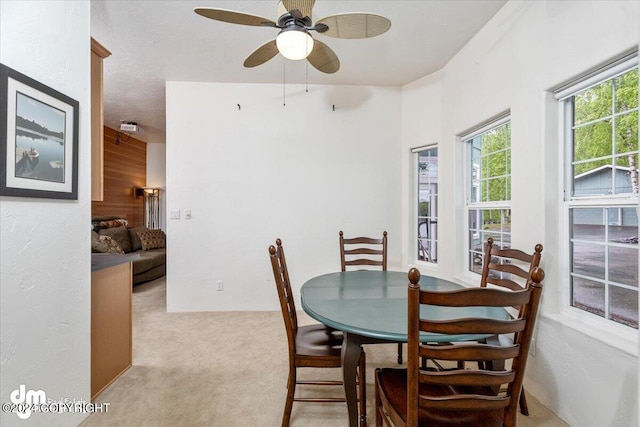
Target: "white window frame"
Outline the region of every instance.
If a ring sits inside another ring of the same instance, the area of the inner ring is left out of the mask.
[[[436,234],[435,241],[436,247],[435,261],[420,260],[419,246],[418,242],[420,238],[420,231],[418,225],[419,220],[418,216],[419,206],[419,176],[418,172],[419,160],[419,153],[427,150],[434,149],[438,149],[438,190],[435,197],[439,200],[439,177],[440,164],[439,157],[439,146],[437,143],[411,148],[412,157],[413,173],[412,178],[413,182],[412,191],[413,201],[412,205],[413,207],[413,223],[410,240],[412,249],[412,259],[411,263],[417,265],[422,265],[433,268],[437,267],[437,252],[439,249],[439,201],[436,204],[436,209],[435,214],[436,222],[434,226],[436,230]]]
[[[638,330],[603,317],[572,306],[571,274],[572,270],[570,248],[571,231],[570,212],[572,208],[636,208],[640,214],[638,195],[626,194],[576,196],[572,195],[574,182],[572,166],[573,149],[572,132],[570,122],[572,118],[566,100],[578,93],[614,78],[638,67],[638,58],[636,50],[615,61],[593,70],[555,90],[554,94],[558,104],[558,113],[560,129],[560,143],[562,158],[560,164],[563,172],[562,203],[563,228],[562,247],[565,255],[562,272],[566,279],[558,282],[563,283],[562,296],[563,294],[562,312],[565,316],[565,323],[574,325],[581,330],[586,327],[592,335],[611,343],[632,354],[637,354]],[[613,337],[620,338],[619,342],[612,342]],[[607,295],[605,303],[609,303]]]
[[[464,184],[465,186],[465,203],[464,224],[465,236],[464,255],[465,265],[464,274],[478,276],[471,268],[471,262],[470,258],[471,254],[470,240],[469,217],[471,210],[511,210],[512,205],[511,196],[511,187],[509,191],[510,197],[509,201],[471,202],[472,175],[470,171],[475,167],[471,164],[472,160],[470,140],[486,132],[511,122],[511,116],[510,111],[505,111],[478,125],[458,135],[459,140],[465,144],[464,150],[465,162]],[[510,166],[509,178],[510,188],[512,171]],[[510,142],[509,149],[511,152],[512,141],[510,135]],[[482,256],[484,253],[484,242],[482,242]],[[474,237],[478,238],[480,233],[474,233]]]

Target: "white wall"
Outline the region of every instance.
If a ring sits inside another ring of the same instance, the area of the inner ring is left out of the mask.
[[[302,85],[287,85],[286,107],[282,105],[282,84],[231,84],[167,82],[167,209],[192,209],[193,219],[168,220],[167,304],[170,311],[218,310],[278,310],[278,303],[267,249],[279,236],[283,240],[295,293],[305,280],[319,274],[339,270],[338,232],[342,229],[347,235],[381,235],[385,229],[389,234],[390,266],[400,266],[401,195],[400,190],[400,140],[401,94],[399,88],[342,86],[310,86],[307,94]],[[223,280],[224,291],[216,292],[215,280]]]
[[[90,401],[90,232],[90,46],[88,2],[39,2],[0,1],[0,62],[79,101],[80,106],[79,147],[78,201],[8,197],[0,197],[0,283],[1,387],[0,402],[10,402],[9,394],[23,383],[27,389],[44,390],[48,398],[56,400],[64,398]],[[76,425],[87,415],[79,414],[34,414],[26,421],[19,420],[16,415],[3,411],[0,420],[1,425]]]
[[[442,70],[440,76],[429,76],[403,88],[403,147],[420,145],[420,135],[438,139],[440,160],[439,265],[433,274],[460,280],[471,279],[466,273],[464,201],[464,148],[455,136],[505,110],[511,110],[512,136],[512,235],[515,248],[532,248],[540,241],[544,246],[542,265],[547,273],[537,338],[536,355],[529,358],[526,388],[572,426],[638,426],[638,390],[637,330],[615,334],[612,327],[603,329],[601,323],[586,324],[570,319],[563,311],[568,293],[566,274],[567,258],[563,248],[562,197],[559,185],[560,176],[557,104],[548,90],[637,45],[640,32],[640,3],[624,1],[538,1],[534,2],[509,2],[457,56]],[[441,106],[440,126],[424,116],[438,110]],[[412,192],[405,190],[406,210],[411,211]],[[414,249],[413,240],[404,243],[407,253]],[[410,168],[403,173],[406,178],[413,172]],[[434,137],[432,125],[441,133]]]
[[[441,148],[442,138],[441,130],[442,112],[442,72],[439,71],[403,87],[402,94],[402,121],[401,154],[403,174],[402,179],[402,192],[405,196],[402,203],[403,221],[402,235],[403,239],[402,252],[402,265],[409,265],[415,257],[416,240],[408,236],[417,236],[417,225],[415,219],[415,212],[417,212],[415,177],[415,161],[412,149],[436,144]],[[439,203],[445,203],[448,195],[452,194],[445,181],[443,190],[443,183],[439,183]],[[437,274],[438,265],[429,264],[421,266],[421,273],[426,274]],[[444,245],[451,244],[450,239],[443,239],[439,242],[439,249]],[[439,169],[439,174],[447,173],[445,169]],[[440,264],[445,263],[446,259],[440,259]],[[439,147],[439,158],[443,156]],[[440,160],[440,165],[445,161]]]
[[[146,184],[147,187],[162,188],[160,202],[160,228],[166,231],[166,149],[166,145],[162,143],[147,143]]]

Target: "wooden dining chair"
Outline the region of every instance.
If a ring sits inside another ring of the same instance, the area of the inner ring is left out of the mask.
[[[511,427],[516,425],[518,401],[542,290],[543,270],[537,266],[532,273],[532,279],[526,289],[515,291],[478,287],[445,292],[421,290],[419,285],[420,273],[416,268],[409,271],[408,307],[408,356],[407,369],[375,369],[376,426],[404,426]],[[516,317],[505,320],[497,320],[484,317],[468,317],[459,319],[437,320],[422,318],[420,310],[422,305],[454,307],[523,307]],[[498,334],[516,333],[516,341],[509,346],[494,346],[477,340],[453,345],[439,345],[420,342],[420,331],[449,335],[472,334]],[[460,367],[456,361],[504,360],[509,368],[502,371],[494,371],[480,367],[476,369]],[[435,368],[421,368],[420,358],[438,361]]]
[[[543,247],[541,244],[536,244],[532,255],[521,250],[508,248],[503,248],[494,244],[493,238],[488,238],[485,250],[484,260],[480,286],[485,287],[492,285],[514,290],[520,290],[525,288],[532,278],[531,276],[533,272],[540,264]],[[494,344],[504,343],[509,346],[514,338],[504,335],[487,338],[487,342]],[[523,389],[520,398],[520,407],[522,415],[529,415],[528,407],[525,394]],[[493,369],[498,369],[502,367],[498,363]],[[492,367],[491,362],[487,362],[490,369]],[[522,309],[519,307],[513,307],[517,310]]]
[[[341,381],[316,380],[301,381],[297,380],[297,368],[341,368],[341,351],[343,339],[342,331],[338,331],[321,324],[317,324],[301,326],[298,325],[296,308],[290,282],[282,241],[277,238],[275,246],[271,245],[268,249],[288,340],[289,370],[287,385],[287,394],[282,423],[283,427],[289,426],[293,401],[328,403],[335,402],[346,402],[346,398],[295,397],[296,384],[344,386]],[[366,355],[362,349],[358,368],[359,402],[361,425],[366,425]]]
[[[494,245],[494,240],[490,237],[487,241],[485,251],[483,267],[480,286],[485,288],[489,284],[499,286],[513,290],[519,290],[525,288],[531,279],[531,275],[534,269],[539,266],[543,247],[541,244],[537,244],[534,249],[534,253],[530,254],[518,249],[504,248]]]
[[[347,267],[356,266],[366,266],[381,267],[382,271],[387,271],[387,233],[385,230],[381,239],[367,237],[345,238],[342,230],[339,234],[340,249],[341,271],[347,271]]]
[[[356,266],[360,267],[365,266],[381,267],[382,271],[387,271],[387,232],[384,230],[382,239],[366,237],[345,238],[343,231],[339,231],[340,256],[341,262],[341,271],[346,272],[348,267]],[[399,364],[403,364],[403,344],[398,342],[397,359]]]

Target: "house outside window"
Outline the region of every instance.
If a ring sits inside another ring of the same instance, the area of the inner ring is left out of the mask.
[[[556,94],[560,101],[564,124],[565,173],[564,204],[568,220],[568,234],[570,295],[569,306],[632,328],[638,328],[638,72],[636,56],[594,74],[588,81],[577,83]]]
[[[485,247],[488,238],[492,237],[497,245],[504,247],[510,247],[511,243],[511,132],[509,116],[505,115],[476,130],[462,137],[462,141],[467,144],[467,185],[466,200],[468,239],[468,270],[477,273],[481,273]]]
[[[436,264],[438,256],[438,146],[429,146],[412,150],[417,160],[417,255],[416,260]]]

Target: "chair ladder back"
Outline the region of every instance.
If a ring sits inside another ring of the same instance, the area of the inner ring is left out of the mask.
[[[539,267],[535,267],[532,272],[531,279],[528,283],[528,287],[532,290],[532,295],[531,302],[525,306],[520,310],[520,316],[528,320],[525,330],[514,336],[514,345],[521,346],[521,355],[517,358],[513,359],[512,365],[512,369],[516,371],[517,375],[513,382],[509,386],[508,392],[511,396],[512,402],[510,409],[513,413],[512,416],[515,421],[519,396],[519,392],[522,388],[525,370],[538,313],[543,286],[541,282],[544,278],[544,271]]]
[[[513,382],[516,376],[515,371],[511,370],[505,371],[483,371],[467,369],[468,370],[460,370],[450,371],[444,370],[436,373],[431,371],[427,374],[419,373],[419,380],[421,383],[445,386],[451,386],[486,385],[499,387],[503,384]]]
[[[450,335],[467,334],[482,334],[491,335],[517,333],[523,331],[525,326],[525,319],[510,319],[504,320],[473,318],[466,319],[455,319],[444,321],[433,321],[421,320],[419,325],[421,330],[431,332]]]
[[[281,240],[277,238],[276,242],[277,248],[272,245],[269,248],[270,258],[282,313],[286,329],[290,352],[295,352],[295,339],[298,327],[297,316],[294,297],[291,288],[287,266]]]
[[[292,330],[296,332],[298,327],[297,320],[297,314],[294,296],[292,291],[286,259],[281,239],[276,239],[278,258],[280,262],[283,280],[283,287],[287,308],[288,316],[291,320],[292,324]]]
[[[530,344],[542,291],[543,270],[537,266],[532,271],[527,288],[515,292],[491,288],[469,288],[446,292],[422,291],[419,284],[420,272],[414,268],[409,271],[408,308],[408,344],[407,381],[408,387],[407,426],[417,426],[420,410],[471,411],[504,410],[504,425],[515,425],[519,397]],[[508,308],[521,305],[522,309],[516,319],[498,320],[479,317],[444,320],[432,320],[419,317],[422,304],[457,307],[472,306],[487,306]],[[511,346],[490,345],[482,341],[471,341],[454,345],[440,345],[420,342],[420,334],[424,331],[448,335],[471,334],[493,334],[515,333],[516,340]],[[511,368],[503,371],[492,371],[482,367],[470,369],[454,362],[483,360],[511,361]],[[421,367],[422,357],[432,360],[448,361],[453,368],[435,369]],[[431,392],[419,392],[421,384]]]
[[[485,287],[490,284],[514,290],[525,288],[531,279],[531,275],[534,269],[539,266],[543,247],[540,243],[535,246],[533,255],[517,249],[503,248],[494,245],[493,238],[489,238],[486,245],[483,267],[480,286]],[[511,279],[512,275],[523,279],[521,282]]]
[[[441,306],[458,307],[481,306],[500,307],[526,304],[530,301],[531,293],[526,289],[519,289],[518,291],[505,293],[503,289],[493,288],[471,287],[473,288],[463,288],[450,291],[436,291],[422,290],[419,295],[419,300],[420,304],[425,304]]]
[[[381,267],[383,271],[387,271],[387,232],[383,231],[383,238],[379,239],[366,237],[344,238],[344,234],[341,230],[339,234],[341,265],[341,271],[346,271],[346,266],[372,266]],[[369,257],[356,257],[361,255],[369,255]]]
[[[457,361],[458,360],[474,361],[495,360],[503,360],[510,359],[517,356],[520,349],[518,345],[514,344],[507,346],[480,346],[475,342],[453,345],[441,345],[437,346],[426,344],[421,344],[419,348],[419,356],[425,358],[437,360]]]

